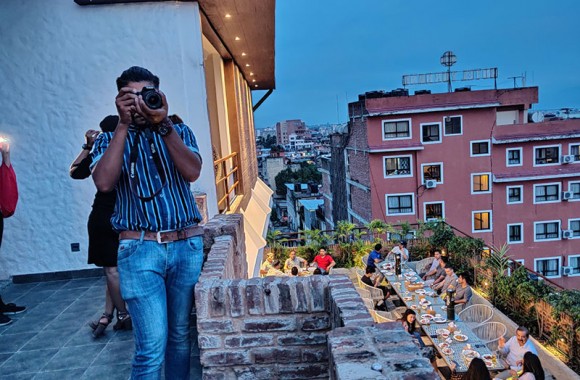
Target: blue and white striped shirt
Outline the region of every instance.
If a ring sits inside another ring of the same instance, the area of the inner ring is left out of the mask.
[[[130,153],[137,131],[131,128],[126,139],[122,169],[119,181],[116,186],[117,192],[117,197],[115,209],[111,219],[112,226],[117,231],[131,230],[138,231],[163,231],[180,229],[197,224],[202,218],[198,209],[188,181],[179,173],[172,160],[163,139],[156,133],[152,133],[154,145],[158,152],[165,172],[166,182],[164,186],[158,172],[145,134],[141,132],[138,147],[138,158],[136,164],[136,170],[138,182],[137,194],[131,189],[129,176],[130,168]],[[91,169],[96,165],[109,145],[113,136],[112,132],[100,134],[95,143],[91,153],[93,161]],[[184,124],[175,124],[174,128],[188,148],[193,152],[199,154],[198,146],[194,135],[190,128]],[[160,190],[151,200],[147,201],[140,199],[152,196]]]

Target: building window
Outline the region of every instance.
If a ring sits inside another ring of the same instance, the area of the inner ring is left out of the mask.
[[[534,203],[549,203],[556,202],[560,201],[560,183],[554,183],[552,184],[534,185]]]
[[[421,124],[421,134],[422,132],[421,139],[422,143],[436,143],[441,142],[441,123],[430,123],[428,124]]]
[[[443,219],[445,218],[444,211],[444,202],[440,201],[442,202],[434,202],[424,203],[425,213],[425,221],[428,221],[436,219]]]
[[[516,224],[508,224],[507,227],[508,237],[507,241],[512,244],[517,243],[523,243],[523,223],[518,223]]]
[[[560,240],[560,221],[545,221],[541,222],[534,222],[534,228],[535,232],[534,241],[547,241]]]
[[[553,257],[549,258],[545,258],[535,259],[534,260],[535,271],[539,273],[548,278],[555,277],[560,277],[561,261],[561,257]]]
[[[523,203],[523,186],[508,186],[507,188],[506,186],[507,198],[507,204],[514,204]]]
[[[568,264],[572,269],[570,276],[571,275],[580,275],[580,255],[572,255],[568,256]]]
[[[477,193],[491,193],[490,177],[490,173],[475,173],[471,175],[472,177],[472,194]]]
[[[569,192],[570,190],[573,194],[572,200],[580,200],[580,182],[569,182]]]
[[[507,149],[506,152],[506,166],[522,166],[522,148],[516,148],[512,149]]]
[[[394,177],[412,177],[411,156],[402,156],[400,157],[384,157],[385,178]]]
[[[423,184],[428,180],[434,180],[438,183],[443,183],[443,163],[430,163],[426,164],[422,164]]]
[[[572,238],[580,238],[580,219],[570,219],[568,222],[569,228],[572,232]]]
[[[407,193],[405,194],[386,194],[387,212],[387,216],[398,215],[414,215],[414,193]]]
[[[484,232],[492,230],[492,215],[490,210],[483,211],[472,211],[472,232]]]
[[[569,149],[569,154],[574,156],[574,160],[575,162],[579,162],[580,160],[580,144],[570,144]]]
[[[446,136],[451,135],[461,135],[462,133],[462,116],[448,116],[444,118],[444,133]]]
[[[547,165],[554,165],[559,164],[560,160],[560,146],[548,146],[546,147],[538,147],[534,148],[534,152],[535,157],[534,166]]]
[[[489,156],[490,154],[490,141],[488,140],[483,140],[479,141],[472,141],[471,144],[471,156]]]
[[[393,120],[383,121],[383,140],[398,139],[404,139],[411,138],[411,119],[405,119],[403,120]]]

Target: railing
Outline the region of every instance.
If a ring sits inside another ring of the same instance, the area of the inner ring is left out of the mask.
[[[214,167],[216,175],[216,188],[218,197],[222,197],[218,201],[218,208],[221,214],[229,211],[232,203],[235,198],[239,193],[240,179],[240,173],[239,156],[237,152],[234,152],[222,158],[220,158],[214,161]]]

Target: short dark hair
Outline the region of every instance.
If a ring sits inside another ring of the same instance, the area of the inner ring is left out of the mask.
[[[295,276],[298,274],[298,268],[295,266],[291,268],[291,274]]]
[[[407,245],[407,241],[403,240],[398,243],[404,246],[402,247],[406,247]]]
[[[271,265],[272,265],[272,267],[280,266],[281,264],[279,260],[274,260]]]
[[[450,263],[446,263],[445,268],[446,269],[454,270],[454,269]]]
[[[119,90],[124,87],[126,87],[128,83],[133,82],[144,82],[142,81],[151,82],[155,88],[159,88],[159,78],[146,69],[138,66],[133,66],[126,70],[116,79],[117,89]]]
[[[380,251],[382,249],[382,245],[380,244],[376,244],[374,248],[376,251]]]
[[[367,274],[376,272],[375,271],[375,269],[370,267],[371,266],[367,266],[365,270],[366,275]]]
[[[524,333],[527,339],[529,336],[529,332],[528,328],[527,328],[524,326],[519,326],[516,331],[520,331]]]
[[[119,116],[117,115],[111,115],[107,116],[101,121],[99,125],[101,129],[102,132],[114,132],[119,121]]]
[[[469,285],[470,281],[470,276],[468,272],[464,271],[458,274],[458,277],[463,277]]]
[[[322,274],[322,272],[320,268],[316,268],[313,272],[313,274]]]

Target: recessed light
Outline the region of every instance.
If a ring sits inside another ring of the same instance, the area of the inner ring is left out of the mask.
[[[246,56],[246,53],[244,52],[242,52],[242,56]]]
[[[254,80],[253,78],[252,82],[256,82],[255,78]]]
[[[250,72],[250,76],[254,76],[254,73],[252,72]]]
[[[253,86],[256,88],[259,86],[257,84]]]
[[[229,13],[224,16],[227,18],[231,18],[231,16]]]
[[[250,64],[246,63],[245,65],[246,67],[250,67]]]
[[[240,39],[240,37],[236,36],[235,39],[237,41],[241,40]]]

